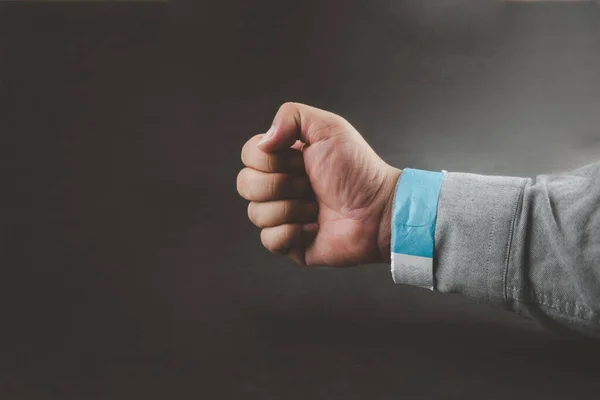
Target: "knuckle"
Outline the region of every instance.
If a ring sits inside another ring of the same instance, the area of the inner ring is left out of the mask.
[[[264,228],[261,232],[261,242],[264,247],[268,250],[272,252],[274,251],[272,248],[272,244],[267,230],[265,229]]]
[[[247,209],[247,212],[249,220],[256,225],[257,225],[256,212],[256,206],[254,202],[250,202]]]
[[[290,216],[290,209],[292,208],[289,201],[283,201],[281,207],[281,214],[283,218],[285,221],[289,220]]]
[[[277,181],[278,181],[276,177],[274,176],[269,176],[265,183],[265,192],[266,192],[269,199],[273,199],[276,198],[277,194],[277,188],[278,186]]]
[[[279,111],[283,113],[285,113],[295,109],[296,105],[296,103],[287,101],[289,102],[285,102],[280,106]]]
[[[241,160],[243,164],[247,166],[251,166],[252,162],[252,158],[257,156],[253,150],[256,146],[257,143],[263,135],[262,134],[258,134],[254,136],[243,145],[241,152]]]
[[[264,207],[254,202],[249,205],[249,211],[248,209],[250,219],[254,225],[260,228],[267,228],[268,225],[265,219],[265,212]]]
[[[321,121],[320,125],[315,124],[314,130],[312,132],[312,137],[329,138],[335,136],[344,131],[340,122],[337,118],[342,118],[333,115],[332,120],[326,121]]]
[[[284,250],[290,247],[291,243],[293,239],[293,233],[294,229],[293,225],[285,225],[283,229],[282,230],[281,238],[280,251]]]
[[[336,125],[344,127],[344,126],[349,125],[350,125],[350,122],[345,118],[337,114],[334,114],[333,123],[334,121]]]
[[[247,166],[248,164],[248,143],[250,142],[246,142],[242,148],[241,153],[241,160],[243,164]]]
[[[261,233],[261,239],[263,246],[270,251],[274,253],[284,254],[290,248],[291,244],[291,240],[293,237],[293,233],[290,225],[285,225],[276,227],[263,229]]]
[[[268,172],[275,172],[276,170],[276,166],[274,160],[274,158],[268,155],[264,155],[266,156],[266,164]]]
[[[238,173],[236,184],[237,190],[240,196],[241,196],[245,198],[247,194],[246,191],[247,191],[246,176],[245,168]]]

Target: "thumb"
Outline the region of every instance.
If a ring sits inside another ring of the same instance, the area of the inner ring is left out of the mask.
[[[310,145],[340,133],[342,125],[346,122],[343,118],[335,114],[316,108],[302,104],[296,103],[285,103],[279,109],[274,119],[271,127],[257,146],[266,153],[270,153],[290,147],[295,144],[297,140]]]

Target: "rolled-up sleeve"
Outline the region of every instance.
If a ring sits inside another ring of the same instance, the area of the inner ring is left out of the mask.
[[[438,199],[433,262],[434,290],[446,293],[457,293],[476,300],[488,302],[537,320],[550,328],[575,330],[600,337],[600,164],[594,164],[569,173],[557,175],[540,175],[535,178],[501,177],[459,173],[446,173],[442,182]]]

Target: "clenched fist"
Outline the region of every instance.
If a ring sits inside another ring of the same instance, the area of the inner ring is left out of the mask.
[[[279,110],[268,133],[254,137],[245,144],[242,151],[242,160],[246,167],[238,176],[237,185],[240,195],[249,201],[248,214],[251,221],[262,229],[261,238],[263,244],[269,251],[287,255],[298,263],[307,265],[348,266],[364,263],[389,262],[390,224],[393,195],[401,171],[385,163],[369,146],[351,124],[338,115],[297,103],[285,103]]]

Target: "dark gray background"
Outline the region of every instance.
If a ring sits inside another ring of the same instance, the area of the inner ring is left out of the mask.
[[[234,190],[241,146],[249,137],[267,129],[280,103],[291,99],[335,111],[349,119],[384,158],[396,166],[485,173],[529,175],[574,167],[600,157],[600,12],[593,4],[506,5],[491,0],[233,1],[193,1],[148,5],[5,4],[0,6],[0,159],[2,207],[0,229],[0,399],[479,399],[553,399],[598,398],[600,349],[597,344],[553,334],[514,315],[463,299],[393,285],[387,266],[371,266],[346,270],[302,269],[261,249],[257,230],[246,220],[246,206]]]

